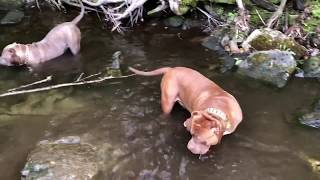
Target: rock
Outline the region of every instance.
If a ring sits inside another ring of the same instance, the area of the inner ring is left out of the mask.
[[[183,25],[184,19],[182,16],[174,16],[170,17],[164,20],[164,22],[165,26],[172,27],[179,27]]]
[[[309,38],[310,44],[312,47],[316,48],[320,48],[320,35],[318,31],[317,33],[315,33],[311,34]],[[319,28],[318,26],[317,28]]]
[[[221,43],[220,45],[221,39],[219,37],[213,36],[209,36],[203,39],[201,44],[206,48],[211,49],[209,50],[217,51],[217,53],[222,54],[220,53],[224,53],[224,49],[221,45]]]
[[[320,128],[320,112],[310,112],[312,113],[308,113],[299,118],[300,123],[308,126],[316,128]]]
[[[312,57],[309,59],[305,61],[304,60],[303,69],[304,73],[304,77],[316,78],[320,78],[320,57],[318,56],[314,57]]]
[[[253,53],[245,60],[239,63],[238,66],[239,68],[237,72],[244,75],[257,79],[265,81],[275,85],[280,88],[285,86],[290,76],[294,71],[297,65],[297,64],[293,56],[290,52],[277,50],[270,50],[268,51],[260,51]]]
[[[21,22],[24,17],[24,12],[17,10],[13,10],[9,11],[1,20],[0,23],[1,25],[16,24],[20,22]]]
[[[277,49],[284,51],[291,51],[293,52],[296,59],[300,59],[301,58],[307,54],[307,49],[303,46],[299,44],[294,40],[288,37],[281,32],[276,30],[266,28],[264,29],[258,29],[252,32],[242,44],[242,47],[247,50],[251,48],[251,47],[259,51]]]
[[[314,109],[314,111],[310,113],[308,113],[299,118],[299,122],[304,125],[305,125],[315,128],[320,128],[320,100],[315,104]]]
[[[53,142],[47,141],[45,144],[43,141],[28,155],[27,162],[25,166],[21,172],[22,176],[22,179],[29,180],[46,179],[73,180],[83,180],[92,179],[98,172],[98,163],[97,159],[96,150],[93,146],[88,144],[74,143],[74,137],[66,137],[62,140],[57,140]],[[72,140],[65,140],[69,138]]]
[[[192,19],[187,19],[183,22],[182,29],[185,30],[186,30],[194,28],[198,28],[202,27],[204,23],[203,24],[200,20]]]
[[[6,11],[9,10],[16,9],[23,6],[24,4],[24,0],[0,0],[0,10]]]

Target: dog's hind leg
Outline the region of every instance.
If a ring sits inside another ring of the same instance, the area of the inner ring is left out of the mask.
[[[161,84],[161,101],[162,109],[164,114],[169,114],[171,111],[177,99],[178,95],[178,91],[177,82],[171,78],[167,78],[166,73],[163,78]]]
[[[78,28],[74,28],[71,37],[69,37],[67,42],[68,46],[74,56],[75,55],[80,51],[80,49],[81,33],[79,29]]]

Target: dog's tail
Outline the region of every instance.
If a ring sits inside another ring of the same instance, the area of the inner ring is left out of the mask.
[[[74,25],[75,24],[79,23],[79,21],[83,18],[85,10],[85,8],[82,2],[82,0],[79,0],[80,6],[81,6],[81,10],[80,14],[71,21]]]
[[[152,71],[146,72],[135,69],[131,67],[129,67],[129,70],[135,73],[136,74],[144,76],[152,76],[165,74],[167,71],[171,69],[170,67],[166,67],[157,69]]]

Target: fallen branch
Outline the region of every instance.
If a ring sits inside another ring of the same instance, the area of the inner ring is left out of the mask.
[[[117,77],[108,76],[106,77],[101,77],[97,79],[87,81],[83,81],[83,79],[81,79],[78,81],[70,83],[66,83],[54,85],[38,88],[25,90],[17,91],[9,91],[0,95],[0,97],[13,96],[11,95],[25,94],[29,93],[45,91],[59,88],[66,87],[82,85],[87,84],[100,83],[106,80],[115,79],[127,78],[128,77],[134,76],[137,74],[131,74],[129,75]],[[33,84],[35,83],[30,83]]]
[[[14,91],[28,87],[32,86],[46,82],[51,81],[52,80],[52,76],[49,76],[44,79],[39,81],[34,82],[30,84],[23,85],[16,88],[14,88],[7,90],[9,92]]]

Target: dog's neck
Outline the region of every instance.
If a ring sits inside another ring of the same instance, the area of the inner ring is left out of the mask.
[[[211,116],[221,121],[223,121],[224,126],[225,124],[225,129],[226,133],[228,132],[232,129],[232,125],[229,119],[228,120],[227,114],[219,109],[210,107],[210,108],[205,109],[205,112],[209,114]]]

